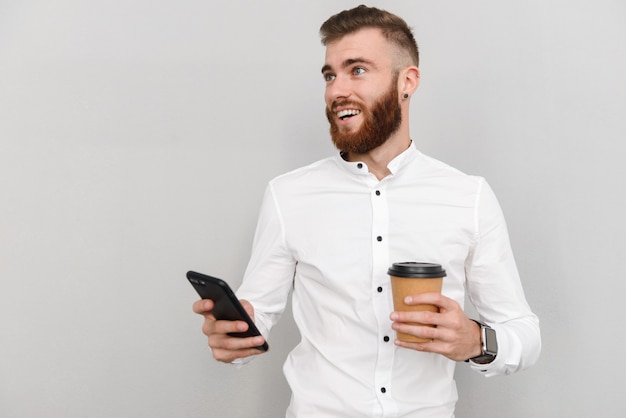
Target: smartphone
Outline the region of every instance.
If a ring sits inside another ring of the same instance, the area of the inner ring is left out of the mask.
[[[248,324],[248,330],[243,332],[229,333],[228,335],[241,338],[261,335],[254,323],[226,281],[217,278],[189,270],[186,275],[188,280],[195,289],[202,299],[211,299],[214,303],[214,308],[212,312],[216,319],[221,320],[229,320],[233,321],[237,320],[244,321]],[[255,348],[265,352],[270,348],[266,341],[264,344]]]

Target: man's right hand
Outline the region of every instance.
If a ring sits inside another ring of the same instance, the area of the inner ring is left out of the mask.
[[[196,301],[193,305],[193,311],[198,314],[204,316],[204,322],[202,327],[202,331],[208,338],[208,344],[212,351],[213,357],[217,360],[222,362],[229,363],[236,359],[264,353],[255,348],[263,344],[265,339],[261,336],[242,338],[229,336],[228,333],[239,332],[245,332],[248,328],[247,322],[241,321],[216,320],[212,313],[214,304],[212,300],[206,299]],[[242,305],[252,319],[254,317],[254,310],[251,304],[245,300],[241,300]]]

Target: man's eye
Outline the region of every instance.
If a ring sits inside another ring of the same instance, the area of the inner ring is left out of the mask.
[[[324,76],[323,76],[325,81],[331,81],[335,79],[335,75],[330,73],[326,73],[328,74],[324,74]]]
[[[353,70],[353,74],[356,75],[361,75],[365,73],[367,71],[362,67],[355,67]]]

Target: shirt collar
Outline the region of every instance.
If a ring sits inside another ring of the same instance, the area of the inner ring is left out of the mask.
[[[407,149],[397,156],[388,164],[388,168],[393,175],[400,171],[403,167],[415,159],[419,153],[412,140],[411,143]],[[342,166],[350,172],[359,175],[365,175],[370,174],[366,163],[361,161],[351,162],[344,159],[341,152],[336,156]]]
[[[388,164],[388,168],[393,175],[397,174],[403,167],[411,163],[418,156],[419,152],[415,146],[413,141],[411,140],[409,147],[403,152],[397,156]]]

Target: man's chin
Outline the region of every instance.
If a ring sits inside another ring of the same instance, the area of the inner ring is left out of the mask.
[[[372,140],[372,137],[368,140],[358,135],[345,135],[335,134],[331,136],[333,144],[339,151],[350,154],[365,154],[381,146],[386,142],[388,138],[384,140]]]
[[[337,129],[338,132],[343,135],[355,135],[359,132],[360,126],[361,125],[355,122],[351,122],[353,123],[345,124],[338,124],[336,125]]]
[[[335,146],[339,151],[351,154],[360,154],[364,153],[364,148],[363,144],[359,144],[352,140],[345,138],[333,138],[333,142]]]

